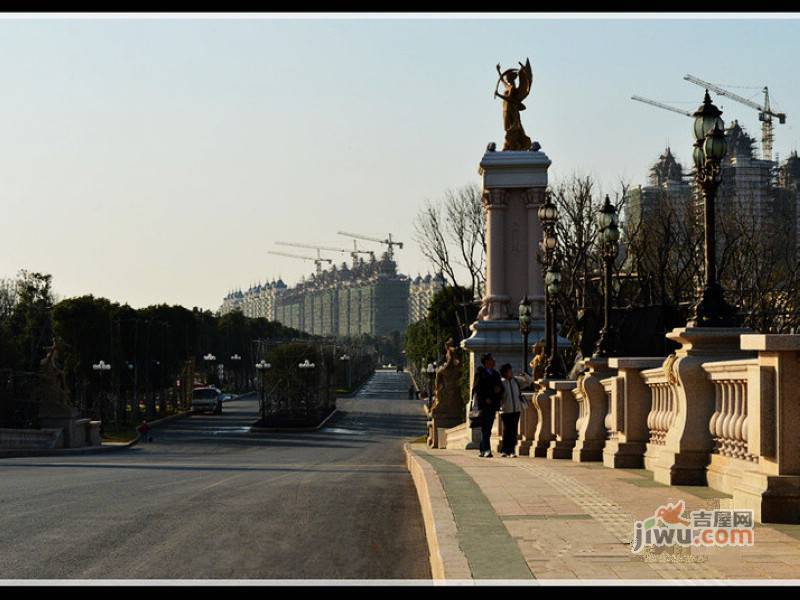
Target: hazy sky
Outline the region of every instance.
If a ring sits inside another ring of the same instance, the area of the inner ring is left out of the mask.
[[[0,19],[0,201],[3,230],[0,239],[0,277],[11,277],[21,268],[51,273],[61,297],[89,293],[137,306],[165,302],[216,309],[227,290],[281,275],[290,285],[313,269],[313,263],[268,255],[277,240],[350,246],[337,229],[384,237],[389,232],[408,245],[397,255],[401,271],[414,275],[429,269],[413,241],[412,219],[424,199],[440,197],[446,189],[478,180],[477,165],[488,141],[502,142],[501,106],[492,98],[498,61],[504,68],[530,56],[535,81],[522,124],[552,160],[551,181],[575,171],[594,174],[611,190],[619,178],[643,184],[648,167],[668,143],[682,162],[690,161],[691,119],[629,100],[636,93],[693,110],[702,100],[703,90],[681,79],[687,73],[721,84],[752,87],[733,90],[760,101],[760,86],[769,85],[773,104],[788,115],[786,124],[775,126],[775,150],[783,157],[800,143],[799,20],[526,19],[297,19],[55,19],[47,20]],[[756,111],[719,97],[726,121],[736,117],[755,137],[761,137]]]

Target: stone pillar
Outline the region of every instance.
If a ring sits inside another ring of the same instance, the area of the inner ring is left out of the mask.
[[[546,380],[537,381],[538,388],[533,394],[532,401],[537,417],[537,422],[530,454],[536,457],[546,457],[550,444],[555,438],[552,432],[551,404],[552,404],[553,391],[548,388]]]
[[[603,462],[606,467],[615,468],[642,468],[644,464],[643,459],[649,435],[647,424],[647,417],[651,409],[651,393],[641,377],[641,370],[660,367],[664,360],[663,357],[627,357],[623,358],[609,358],[608,363],[611,368],[617,369],[617,374],[610,386],[607,429],[610,435],[603,449]]]
[[[470,356],[470,376],[472,381],[482,353],[492,352],[499,366],[506,362],[511,363],[516,373],[523,372],[523,341],[518,322],[518,305],[525,295],[534,300],[529,343],[534,345],[545,333],[541,302],[544,286],[542,274],[536,258],[541,231],[537,213],[539,204],[543,201],[550,159],[541,151],[497,151],[489,150],[482,157],[479,171],[483,178],[483,204],[487,215],[486,288],[481,310],[477,321],[471,325],[472,335],[461,343]]]
[[[578,416],[578,407],[572,392],[576,386],[576,381],[566,380],[548,380],[548,387],[556,393],[551,396],[551,431],[553,438],[547,451],[547,459],[571,458],[573,449],[575,445],[577,436],[576,424]]]
[[[653,472],[655,481],[669,485],[707,485],[706,471],[714,444],[709,428],[709,420],[715,410],[715,394],[714,387],[702,367],[702,363],[717,360],[730,360],[749,357],[753,354],[739,350],[739,336],[751,330],[740,328],[704,327],[676,328],[666,336],[682,346],[664,361],[664,367],[668,372],[672,393],[676,403],[676,410],[662,445],[649,444],[645,457],[645,466]]]
[[[518,454],[521,456],[531,455],[531,448],[534,443],[539,419],[537,411],[533,404],[533,394],[528,392],[522,393],[525,404],[525,408],[520,416]]]
[[[758,365],[752,367],[753,375],[748,378],[746,435],[749,452],[758,456],[758,464],[743,473],[739,482],[733,489],[733,508],[753,508],[756,521],[768,523],[800,523],[800,437],[797,432],[800,425],[800,368],[800,335],[777,335],[751,334],[740,337],[742,350],[758,351]]]
[[[577,439],[572,455],[573,462],[588,462],[601,461],[606,439],[605,419],[608,403],[606,393],[600,380],[613,375],[613,370],[609,369],[607,358],[591,358],[586,359],[585,364],[588,370],[579,377],[574,395],[578,404],[579,416],[577,427]]]

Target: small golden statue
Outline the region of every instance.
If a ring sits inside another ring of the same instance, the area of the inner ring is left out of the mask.
[[[546,359],[545,354],[545,347],[544,340],[540,338],[533,347],[533,351],[534,355],[529,364],[532,372],[532,377],[534,381],[544,378],[544,371]]]
[[[499,62],[497,66],[498,77],[494,96],[503,99],[503,112],[505,135],[504,151],[526,151],[531,149],[532,144],[531,139],[527,136],[521,123],[520,112],[526,108],[522,101],[529,95],[532,82],[532,69],[528,58],[525,64],[519,63],[520,69],[513,68],[502,71]],[[497,92],[501,81],[505,87],[505,94]],[[514,84],[519,77],[519,85]]]

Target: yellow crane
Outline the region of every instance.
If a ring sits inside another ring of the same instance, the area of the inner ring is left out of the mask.
[[[308,260],[315,262],[317,274],[321,273],[322,269],[322,262],[327,262],[328,264],[332,264],[332,260],[327,258],[322,258],[319,254],[318,250],[316,258],[302,255],[296,255],[294,254],[276,251],[268,251],[269,254],[299,259]]]
[[[401,249],[403,248],[403,243],[392,239],[392,235],[390,232],[387,239],[383,239],[340,231],[336,234],[348,237],[387,245],[388,248],[387,253],[389,259],[392,260],[394,255],[393,249],[394,245]]]
[[[762,91],[764,94],[764,103],[761,105],[739,95],[724,89],[715,84],[704,81],[694,76],[688,74],[683,78],[685,80],[715,92],[720,95],[730,98],[735,101],[750,107],[758,111],[759,115],[759,119],[762,123],[762,153],[764,159],[771,161],[774,137],[773,126],[773,117],[777,118],[780,124],[786,123],[786,114],[772,111],[770,104],[768,87],[765,85]]]
[[[354,265],[357,261],[359,254],[369,254],[374,258],[374,252],[372,251],[358,249],[355,240],[353,240],[354,244],[353,250],[349,250],[340,248],[299,243],[277,241],[276,244],[280,245],[317,250],[319,252],[320,250],[334,252],[350,254]]]

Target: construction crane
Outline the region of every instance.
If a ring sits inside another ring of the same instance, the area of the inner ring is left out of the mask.
[[[724,89],[714,84],[702,80],[691,75],[686,75],[683,79],[705,88],[711,90],[720,95],[728,97],[735,101],[755,109],[759,112],[759,119],[762,123],[762,150],[763,158],[770,161],[772,160],[772,151],[774,138],[773,127],[773,117],[777,118],[780,124],[784,124],[786,120],[786,114],[773,112],[770,106],[768,86],[765,86],[762,90],[764,94],[764,102],[763,106],[739,95]]]
[[[359,250],[354,239],[354,249],[350,250],[333,247],[323,246],[319,246],[308,244],[276,241],[275,244],[303,248],[318,250],[318,253],[320,250],[334,252],[345,253],[350,254],[354,265],[357,262],[359,254],[369,254],[374,260],[374,252],[367,250]]]
[[[391,261],[394,255],[393,246],[398,246],[399,250],[403,248],[403,244],[404,243],[392,240],[392,233],[388,234],[388,238],[384,240],[367,236],[339,231],[338,230],[337,234],[352,238],[384,244],[388,246],[387,256]]]
[[[660,102],[641,97],[642,96],[632,95],[631,99],[658,107],[667,110],[681,114],[689,117],[693,117],[692,113],[679,108],[677,108],[664,104]]]
[[[322,262],[327,262],[328,264],[332,264],[332,260],[327,258],[323,258],[319,256],[319,252],[317,258],[300,255],[297,255],[283,252],[275,251],[268,251],[269,254],[277,255],[287,257],[299,259],[310,260],[315,262],[317,274],[320,274],[322,270]]]

